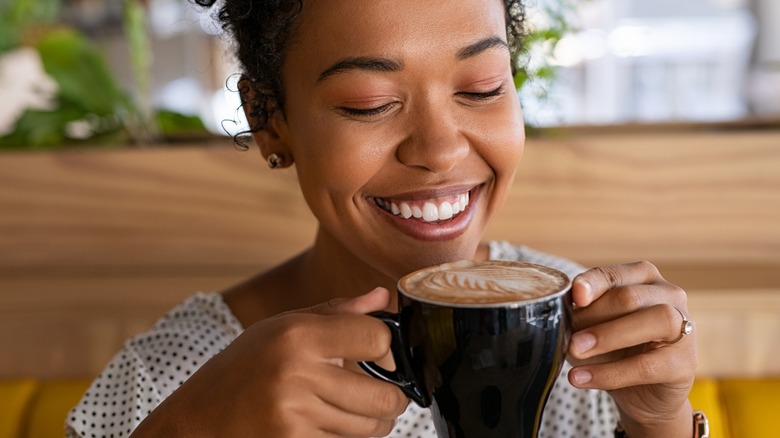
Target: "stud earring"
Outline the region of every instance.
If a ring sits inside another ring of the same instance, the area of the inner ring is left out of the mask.
[[[268,164],[271,169],[276,169],[282,167],[284,163],[284,159],[279,155],[275,153],[273,153],[268,156],[267,160]]]

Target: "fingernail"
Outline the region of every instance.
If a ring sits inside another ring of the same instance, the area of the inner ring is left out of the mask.
[[[578,333],[573,335],[571,340],[573,352],[580,354],[584,353],[592,349],[596,345],[597,339],[593,334],[589,333]]]
[[[589,383],[592,379],[592,375],[589,371],[585,370],[576,369],[571,371],[571,374],[575,384],[579,385],[583,385]]]
[[[578,279],[577,281],[580,285],[580,286],[583,290],[587,299],[591,299],[592,295],[592,288],[591,284],[587,281],[582,279]]]

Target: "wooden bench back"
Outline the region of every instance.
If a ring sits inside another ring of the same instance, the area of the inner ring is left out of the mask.
[[[3,153],[0,160],[0,377],[30,376],[46,378],[85,377],[96,374],[127,337],[145,329],[162,313],[193,292],[218,290],[301,251],[312,241],[316,225],[297,189],[294,171],[269,171],[257,151],[239,152],[227,142],[219,145],[132,150]],[[780,374],[780,356],[771,348],[780,333],[780,130],[710,132],[659,132],[596,134],[529,140],[511,195],[486,236],[521,243],[592,265],[647,259],[657,263],[668,278],[688,289],[700,329],[700,372],[709,375]]]

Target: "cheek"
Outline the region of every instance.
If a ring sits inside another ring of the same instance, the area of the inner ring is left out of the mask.
[[[483,147],[481,154],[495,172],[499,179],[511,178],[524,152],[525,138],[525,132],[523,120],[519,105],[509,105],[508,109],[487,119],[480,133]]]
[[[507,128],[499,138],[496,138],[494,144],[497,145],[495,154],[498,161],[497,165],[504,169],[514,169],[523,155],[525,143],[525,136],[524,129],[522,124],[512,124]]]
[[[391,148],[389,144],[362,129],[356,129],[339,123],[314,120],[308,123],[308,129],[303,130],[293,143],[293,152],[297,167],[301,186],[312,207],[324,201],[336,205],[350,203],[356,194],[361,194],[361,190],[380,170]]]

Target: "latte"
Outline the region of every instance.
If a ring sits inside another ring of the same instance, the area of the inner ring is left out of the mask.
[[[564,291],[569,287],[570,279],[560,271],[544,266],[521,262],[503,261],[487,261],[483,262],[465,261],[458,261],[429,268],[414,272],[402,278],[399,283],[400,293],[425,301],[453,305],[482,305],[503,304],[538,299]]]

